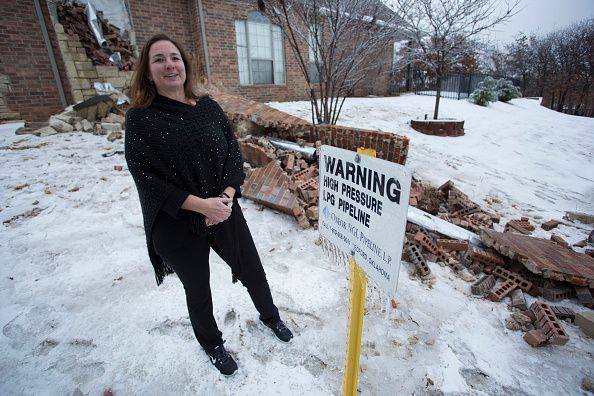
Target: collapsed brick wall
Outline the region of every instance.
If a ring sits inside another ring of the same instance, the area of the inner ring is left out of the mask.
[[[130,84],[133,71],[119,70],[117,66],[94,65],[88,56],[78,35],[65,33],[63,26],[56,22],[54,26],[55,29],[61,56],[65,66],[65,73],[63,79],[67,79],[71,88],[71,94],[74,101],[77,102],[85,100],[97,95],[96,91],[93,84],[96,82],[111,83],[113,87],[121,91]]]
[[[6,104],[11,111],[20,113],[21,117],[28,121],[46,121],[50,115],[58,112],[63,108],[42,33],[33,1],[11,0],[3,0],[0,15],[0,73],[9,77],[11,82],[11,91],[5,95]],[[40,4],[53,49],[60,74],[64,74],[64,68],[60,58],[55,35],[49,15],[46,0],[41,0]],[[65,92],[69,86],[65,83]],[[71,100],[67,93],[66,99]]]
[[[313,125],[306,121],[263,104],[238,97],[221,93],[213,93],[213,97],[218,101],[229,117],[236,124],[245,121],[251,122],[258,126],[263,128],[263,132],[271,136],[294,141],[301,139],[311,143],[319,142],[353,151],[360,147],[375,149],[379,158],[404,165],[406,161],[409,144],[409,138],[391,133],[332,125]]]

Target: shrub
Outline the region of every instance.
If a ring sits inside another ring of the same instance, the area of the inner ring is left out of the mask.
[[[508,80],[502,78],[497,80],[496,87],[498,94],[498,100],[504,102],[508,102],[512,99],[520,97],[521,93],[518,87],[514,86],[512,82]]]
[[[486,77],[483,81],[479,83],[476,89],[472,93],[470,97],[470,101],[481,106],[488,106],[489,102],[493,102],[498,100],[498,95],[496,87],[497,83],[492,77]]]

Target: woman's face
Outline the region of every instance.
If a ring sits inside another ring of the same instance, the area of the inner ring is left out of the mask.
[[[157,92],[161,94],[179,91],[183,91],[186,78],[185,66],[178,48],[170,41],[162,40],[153,43],[149,51],[149,78],[154,82]]]

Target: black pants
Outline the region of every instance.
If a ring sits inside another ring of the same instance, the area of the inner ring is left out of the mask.
[[[213,314],[213,308],[210,284],[209,255],[211,247],[231,267],[233,275],[245,286],[263,322],[273,324],[280,319],[277,307],[274,305],[267,279],[250,232],[237,200],[235,199],[231,216],[224,222],[216,225],[212,235],[196,235],[190,232],[184,210],[180,210],[180,214],[176,220],[161,210],[153,228],[152,237],[156,251],[176,273],[184,286],[190,320],[196,337],[201,346],[208,352],[222,342],[222,334],[219,330]]]

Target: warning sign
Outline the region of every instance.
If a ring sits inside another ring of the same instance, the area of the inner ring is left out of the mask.
[[[397,284],[406,223],[411,179],[410,173],[404,166],[394,163],[330,146],[324,145],[321,149],[319,162],[320,166],[319,230],[322,236],[334,244],[345,254],[354,256],[356,261],[370,278],[377,282],[379,286],[391,296],[395,294]]]

